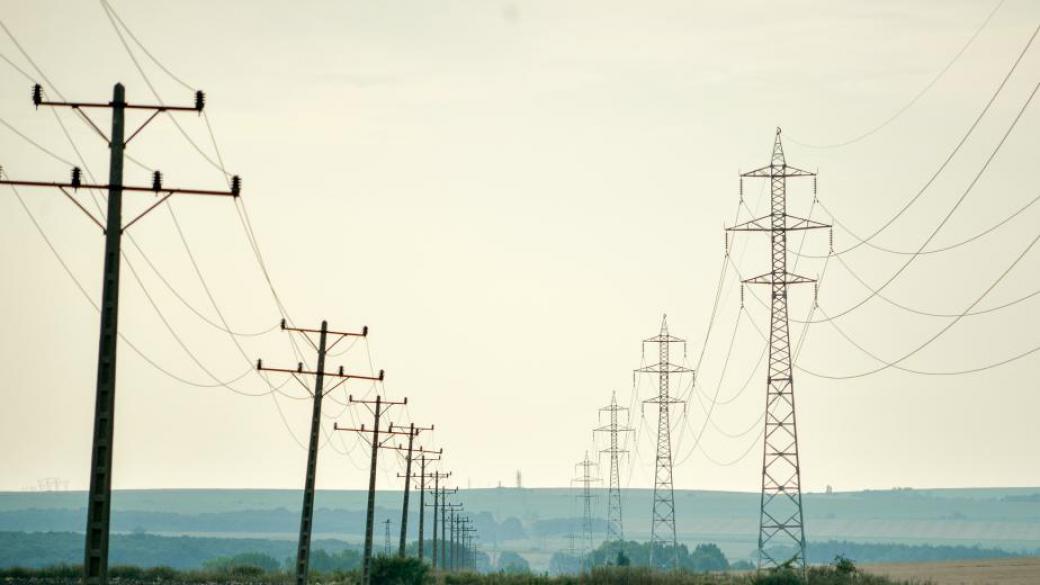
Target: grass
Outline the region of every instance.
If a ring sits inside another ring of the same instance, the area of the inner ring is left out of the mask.
[[[427,578],[420,583],[394,580],[374,585],[926,585],[919,581],[901,581],[855,571],[843,572],[831,567],[814,567],[809,570],[807,584],[794,573],[719,573],[715,574],[665,573],[637,567],[611,567],[595,569],[590,574],[558,577],[527,574],[495,574],[481,575],[473,573],[440,574]],[[293,582],[293,576],[285,572],[265,572],[254,567],[245,567],[240,571],[180,571],[168,568],[144,568],[123,566],[110,568],[109,575],[112,584],[133,585],[174,584],[282,585]],[[0,570],[0,583],[8,585],[54,585],[80,582],[81,567],[61,565],[40,569],[13,568]],[[316,585],[356,585],[360,580],[357,572],[327,574],[312,573],[310,581]]]

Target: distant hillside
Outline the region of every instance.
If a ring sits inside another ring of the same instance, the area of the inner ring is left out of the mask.
[[[1040,488],[1003,489],[897,490],[805,494],[807,537],[811,542],[888,543],[989,547],[1010,551],[1040,550]],[[292,541],[298,529],[301,494],[295,490],[119,490],[113,496],[113,526],[117,532],[145,532],[153,534],[260,538]],[[553,552],[566,549],[568,533],[577,526],[574,491],[566,489],[495,489],[460,490],[458,499],[474,517],[485,549],[522,551],[535,568],[546,566]],[[748,559],[754,549],[757,532],[759,494],[676,490],[677,522],[680,540],[690,545],[714,542],[733,560]],[[84,492],[48,493],[7,493],[0,493],[0,531],[83,531],[86,497]],[[365,493],[361,491],[323,491],[316,496],[315,536],[356,543],[361,537]],[[647,540],[651,494],[649,490],[623,491],[626,538]],[[377,518],[399,521],[401,492],[383,490],[377,494]],[[411,539],[417,538],[417,497],[412,498]],[[594,524],[597,531],[604,530],[601,518]]]

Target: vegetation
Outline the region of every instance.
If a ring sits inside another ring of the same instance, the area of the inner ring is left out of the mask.
[[[463,573],[432,575],[427,566],[414,559],[400,559],[393,557],[377,557],[373,562],[373,582],[382,585],[923,585],[919,582],[901,582],[862,573],[849,561],[828,567],[814,567],[809,570],[807,584],[795,571],[785,570],[757,574],[661,572],[642,567],[601,567],[581,576],[576,575],[552,577],[544,575],[496,573],[488,574]],[[228,573],[217,571],[178,571],[167,568],[112,567],[109,575],[124,585],[227,583],[265,585],[288,585],[292,580],[292,574],[283,571],[271,572]],[[81,576],[81,568],[64,565],[42,569],[0,569],[0,581],[7,584],[60,585],[77,582]],[[312,580],[328,585],[356,585],[359,581],[358,571],[328,574],[315,573]]]

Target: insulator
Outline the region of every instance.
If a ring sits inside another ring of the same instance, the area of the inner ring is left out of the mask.
[[[740,308],[743,309],[744,307],[744,300],[745,294],[744,290],[745,288],[743,284],[741,284],[740,291]]]
[[[743,201],[744,195],[744,185],[743,176],[741,176],[739,180],[739,196],[741,201]]]
[[[162,190],[162,175],[160,171],[156,170],[153,174],[152,185],[152,190],[156,192]]]
[[[729,246],[728,231],[726,231],[725,233],[724,231],[725,245],[724,249],[725,251],[725,256],[729,258]]]
[[[236,197],[240,195],[241,185],[241,179],[237,174],[232,177],[231,189],[231,193]]]
[[[343,376],[344,374],[344,367],[341,365],[339,368],[338,372],[340,376]]]
[[[73,167],[71,175],[71,184],[74,189],[78,189],[81,185],[81,171],[79,167]]]
[[[814,200],[817,194],[817,176],[813,175],[813,190]]]
[[[302,373],[303,369],[303,365],[302,362],[298,362],[298,367],[297,371],[298,373]]]
[[[205,103],[205,95],[203,91],[199,90],[195,94],[195,110],[200,112],[204,109]]]
[[[819,286],[818,282],[814,284],[814,293],[813,302],[814,306],[818,306],[818,286]]]
[[[284,317],[281,321],[281,328],[283,331],[286,327],[286,320]]]
[[[829,254],[833,255],[834,251],[834,240],[833,227],[832,227],[830,228],[829,229]]]
[[[257,370],[260,370],[262,367],[262,361],[259,357],[257,360],[257,364],[256,366]]]
[[[39,84],[34,84],[32,96],[33,101],[34,105],[38,108],[42,103],[42,86]]]

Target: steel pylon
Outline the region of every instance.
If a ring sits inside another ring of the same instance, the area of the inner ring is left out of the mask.
[[[622,505],[620,490],[620,455],[629,452],[619,446],[618,437],[620,433],[631,432],[632,428],[628,426],[620,426],[618,419],[619,412],[629,410],[617,404],[616,392],[613,391],[610,404],[599,409],[601,417],[604,412],[609,415],[609,424],[595,428],[593,432],[604,432],[609,434],[609,447],[600,451],[610,456],[609,476],[607,528],[607,541],[612,543],[624,540]]]
[[[668,334],[667,315],[663,315],[659,335],[644,340],[643,344],[657,343],[659,362],[635,370],[636,373],[656,373],[658,377],[658,395],[642,402],[646,404],[656,404],[658,408],[658,421],[651,533],[650,567],[662,565],[659,556],[670,547],[671,567],[674,571],[678,566],[678,555],[673,482],[673,462],[671,450],[671,422],[670,405],[685,402],[670,396],[670,377],[674,374],[692,373],[693,370],[670,362],[670,344],[682,343],[685,351],[685,340]]]
[[[813,279],[787,272],[787,232],[831,227],[825,224],[789,215],[786,208],[786,178],[815,177],[815,173],[795,168],[786,163],[781,140],[781,130],[777,127],[770,165],[742,174],[741,178],[769,178],[771,190],[771,214],[731,227],[727,231],[768,232],[771,240],[771,268],[769,273],[744,280],[744,283],[770,285],[770,309],[769,362],[767,384],[758,547],[758,568],[794,566],[804,571],[806,563],[803,507],[800,482],[800,468],[788,312],[788,285],[814,283]]]

